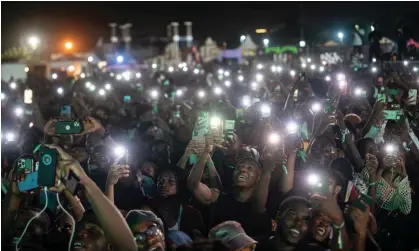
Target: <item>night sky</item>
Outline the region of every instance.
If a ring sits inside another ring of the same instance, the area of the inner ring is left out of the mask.
[[[271,36],[271,41],[278,44],[299,40],[301,24],[304,29],[305,40],[316,37],[319,32],[325,30],[334,31],[341,30],[349,32],[355,23],[368,28],[372,20],[376,21],[387,36],[394,36],[398,22],[402,19],[411,26],[415,38],[419,41],[419,2],[334,2],[1,2],[1,33],[2,51],[12,46],[19,45],[19,41],[27,34],[39,34],[43,40],[47,42],[49,47],[58,49],[64,40],[69,39],[74,41],[78,50],[88,50],[92,48],[100,36],[109,39],[108,22],[116,22],[120,24],[127,22],[133,23],[132,34],[134,46],[136,41],[148,36],[164,36],[166,32],[166,25],[173,21],[193,21],[193,36],[202,42],[207,36],[211,36],[218,42],[226,41],[230,45],[235,46],[239,41],[239,36],[247,32],[254,32],[255,28],[269,28],[275,31]],[[184,27],[180,26],[180,33],[184,34]]]

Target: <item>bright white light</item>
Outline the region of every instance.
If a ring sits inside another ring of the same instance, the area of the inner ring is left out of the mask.
[[[75,70],[75,66],[73,65],[69,65],[71,66],[68,66],[67,70],[70,72],[76,71]]]
[[[117,80],[121,80],[122,78],[123,77],[119,74],[117,74],[116,78]]]
[[[112,87],[111,84],[107,83],[106,85],[105,83],[105,89],[107,90],[111,90]]]
[[[230,72],[229,71],[225,71],[224,74],[224,76],[228,77],[229,75],[230,77]]]
[[[91,62],[89,63],[93,62],[93,57],[91,56],[88,57],[88,62]]]
[[[345,80],[345,75],[341,73],[338,73],[337,76],[337,80],[341,81],[344,80]]]
[[[180,97],[181,96],[183,95],[183,91],[181,90],[177,90],[176,93],[176,95]]]
[[[110,77],[114,77],[115,74],[112,72],[110,73]]]
[[[194,74],[198,75],[200,73],[199,69],[194,69],[193,73],[194,71]]]
[[[322,106],[321,105],[321,104],[316,102],[315,104],[314,102],[311,108],[312,111],[316,113],[321,111]]]
[[[174,41],[177,42],[181,39],[180,38],[179,35],[174,35],[173,38]]]
[[[246,38],[246,36],[245,35],[241,35],[240,38],[240,42],[244,42]]]
[[[30,122],[29,124],[29,128],[32,128],[34,124],[32,123],[34,122]]]
[[[24,70],[26,73],[29,72],[29,67],[25,67]]]
[[[282,70],[283,70],[281,66],[277,66],[276,68],[277,72],[282,72]]]
[[[180,68],[186,67],[188,65],[185,63],[179,63],[178,66]]]
[[[174,67],[170,66],[168,69],[169,72],[173,72],[174,71]]]
[[[15,134],[10,132],[8,132],[7,134],[6,132],[5,138],[7,142],[11,142],[15,140]]]
[[[211,116],[210,123],[211,128],[218,128],[221,124],[221,119],[219,117],[215,116],[213,116],[212,118]]]
[[[320,72],[323,72],[324,71],[324,67],[322,66],[320,66],[319,69]]]
[[[7,97],[6,96],[2,91],[1,96],[1,100],[3,100]]]
[[[185,72],[189,71],[188,70],[188,69],[185,65],[185,68],[184,66],[182,70]]]
[[[299,42],[299,46],[303,48],[304,47],[306,46],[306,42],[303,40]]]
[[[372,58],[372,62],[374,62],[374,63],[378,60],[376,58]]]
[[[311,58],[307,58],[307,62],[310,63],[312,61]]]
[[[119,56],[118,55],[116,59],[118,63],[122,63],[124,61],[124,57],[120,55]]]
[[[377,68],[376,67],[372,67],[372,69],[371,69],[373,73],[377,72]]]
[[[221,76],[224,72],[224,70],[220,69],[218,71],[219,76],[220,74]]]
[[[264,46],[268,46],[270,41],[268,41],[270,40],[266,38],[262,40],[264,41],[263,42]]]
[[[127,151],[124,147],[120,146],[117,146],[114,150],[115,155],[118,156],[122,156],[127,153]]]
[[[214,88],[214,92],[217,96],[218,95],[222,94],[222,89],[220,87],[216,87]]]
[[[223,83],[228,87],[232,86],[231,85],[231,82],[228,80]]]
[[[271,107],[270,106],[266,104],[262,104],[260,110],[261,108],[261,113],[264,114],[270,114],[271,110]]]
[[[85,73],[81,73],[80,76],[82,79],[86,77]]]
[[[307,181],[309,185],[313,185],[313,186],[317,184],[318,183],[320,179],[319,179],[318,175],[314,174],[310,174],[307,178]]]
[[[199,98],[203,98],[205,96],[205,92],[201,90],[201,91],[198,92],[198,96]]]
[[[272,144],[278,144],[280,139],[280,136],[276,133],[271,133],[269,136],[269,143]]]
[[[54,80],[58,78],[58,75],[55,73],[52,74],[52,79],[54,79]]]
[[[261,70],[262,68],[263,70],[263,65],[262,64],[258,64],[257,67],[257,69]]]
[[[298,124],[295,122],[292,121],[288,123],[286,127],[287,131],[290,133],[297,133],[298,129]]]
[[[98,95],[104,96],[106,92],[105,91],[104,89],[100,89],[98,93],[100,94]]]
[[[258,81],[262,81],[263,79],[263,75],[259,73],[257,73],[256,76],[256,80]]]
[[[410,63],[409,62],[405,60],[406,61],[403,61],[404,66],[406,66]]]
[[[16,89],[17,88],[17,84],[15,82],[11,82],[13,83],[10,83],[10,88],[12,89]]]
[[[243,82],[244,81],[244,77],[241,75],[238,76],[238,81]]]
[[[150,94],[153,99],[156,99],[157,98],[159,93],[158,92],[157,90],[152,90]]]
[[[290,73],[290,74],[293,78],[296,74],[296,71],[295,70],[291,70]]]
[[[316,68],[317,67],[313,64],[310,66],[311,70],[315,70]]]
[[[251,101],[249,96],[244,96],[242,100],[242,103],[244,107],[249,107],[251,105]]]
[[[326,61],[322,61],[323,66],[324,65],[327,65],[327,62]]]
[[[156,69],[157,68],[157,64],[153,63],[152,66],[153,69]]]
[[[90,88],[91,84],[92,86],[91,82],[86,82],[85,86],[87,87],[85,88]]]
[[[39,38],[35,36],[30,36],[32,37],[29,37],[28,41],[29,45],[33,48],[31,49],[36,49],[40,43],[40,39]]]
[[[94,91],[96,89],[95,85],[91,85],[89,88],[90,91]]]
[[[258,86],[258,84],[256,82],[252,82],[251,85],[251,87],[254,91]]]
[[[64,91],[62,87],[58,87],[60,88],[57,88],[57,92],[58,94],[62,95]]]
[[[271,66],[271,70],[272,72],[276,72],[277,70],[276,66]]]
[[[355,95],[357,96],[361,96],[363,92],[364,91],[360,88],[356,88],[354,92]]]
[[[342,40],[344,37],[344,33],[342,32],[338,32],[337,34],[338,38]]]
[[[137,77],[135,78],[141,78],[141,73],[139,72],[137,72],[135,76]]]
[[[371,31],[374,31],[375,29],[375,27],[374,26],[370,26]]]
[[[395,152],[396,148],[393,144],[388,144],[385,146],[385,150],[387,153],[391,153],[390,154]]]
[[[414,72],[417,72],[418,70],[417,66],[416,68],[415,66],[413,69]]]
[[[122,73],[122,75],[127,82],[129,80],[131,76],[131,72],[127,71],[126,71]]]
[[[15,110],[15,115],[19,117],[22,115],[23,115],[24,111],[23,108],[19,107],[16,107]]]
[[[327,81],[331,81],[331,77],[330,76],[326,76],[325,79]]]
[[[338,82],[339,88],[342,88],[340,89],[345,88],[346,84],[346,81],[344,80],[342,80]]]
[[[306,68],[306,64],[304,63],[302,63],[301,66],[302,68]]]

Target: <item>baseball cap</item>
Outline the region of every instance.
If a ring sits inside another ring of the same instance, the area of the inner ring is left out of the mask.
[[[233,221],[227,221],[217,225],[211,229],[208,236],[210,240],[219,240],[225,244],[228,248],[234,250],[244,248],[257,243],[257,242],[246,234],[240,223]]]
[[[130,227],[131,231],[133,227],[138,224],[145,221],[149,221],[157,224],[161,231],[164,231],[164,226],[162,220],[153,213],[154,212],[143,210],[132,210],[127,213],[127,214],[125,218],[129,227]]]

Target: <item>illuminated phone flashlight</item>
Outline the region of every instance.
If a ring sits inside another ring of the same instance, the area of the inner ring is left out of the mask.
[[[156,69],[157,68],[157,64],[153,63],[152,66],[153,69]]]
[[[261,108],[261,112],[263,116],[270,116],[271,112],[271,108],[270,106],[266,104],[262,104],[260,110]]]
[[[280,138],[279,134],[275,133],[271,133],[269,136],[268,141],[269,143],[274,145],[279,143],[280,139]]]
[[[90,91],[94,91],[96,88],[96,86],[92,84],[89,88]]]
[[[372,58],[372,62],[376,63],[375,62],[377,61],[376,58]]]
[[[392,154],[396,152],[397,150],[396,146],[394,144],[388,143],[390,144],[386,144],[385,147],[385,152],[388,154]]]
[[[224,82],[225,86],[230,87],[231,86],[231,82],[228,80],[227,80]]]
[[[341,89],[345,88],[346,84],[346,81],[344,80],[342,80],[338,82],[339,88]]]
[[[325,79],[325,80],[329,82],[330,80],[331,82],[331,77],[330,76],[326,76]]]
[[[361,96],[364,92],[365,91],[361,88],[356,88],[354,92],[355,96]]]
[[[240,76],[239,74],[238,79],[239,82],[243,82],[244,80],[244,78],[241,74]]]
[[[62,87],[58,87],[60,88],[57,88],[57,92],[60,96],[61,95],[64,93],[64,89]]]
[[[15,82],[11,82],[13,83],[9,83],[11,84],[9,85],[11,89],[16,89],[17,88],[17,84]]]
[[[219,75],[223,75],[224,71],[223,69],[219,69],[218,72]]]
[[[181,97],[183,95],[183,91],[179,89],[179,90],[176,91],[176,95],[179,97]]]
[[[342,73],[338,73],[337,75],[337,79],[338,81],[342,81],[345,80],[346,76]]]
[[[81,73],[80,76],[82,79],[86,77],[85,73]]]
[[[24,111],[22,107],[16,107],[14,111],[16,116],[20,117],[21,116],[23,115]]]
[[[258,86],[259,85],[255,82],[252,82],[251,85],[252,90],[256,90]]]
[[[205,92],[201,90],[201,91],[198,92],[198,97],[200,98],[204,98],[205,96]]]
[[[281,66],[277,66],[276,69],[277,72],[282,72],[282,70],[283,70]]]
[[[173,72],[174,71],[174,67],[170,66],[168,69],[169,72]]]
[[[320,103],[316,102],[312,104],[311,109],[314,113],[317,113],[321,111],[322,109],[322,107]]]
[[[224,76],[228,77],[229,75],[230,77],[230,72],[229,71],[225,71],[224,74]]]
[[[99,89],[99,91],[98,92],[100,96],[104,96],[106,93],[104,89]]]
[[[32,128],[34,124],[35,123],[31,122],[29,124],[29,128]]]
[[[322,66],[320,66],[319,69],[320,72],[323,72],[324,71],[324,67]]]
[[[110,77],[114,77],[115,74],[112,72],[108,75],[110,75]]]
[[[107,90],[111,90],[112,88],[111,84],[107,83],[106,85],[105,83],[105,89]]]
[[[296,74],[296,71],[295,70],[291,70],[290,73],[290,74],[293,78]]]
[[[187,72],[188,70],[189,69],[185,66],[185,68],[184,66],[182,70],[184,71],[182,72]]]
[[[292,121],[290,121],[286,126],[287,131],[290,133],[297,133],[298,131],[298,124],[296,122]]]
[[[247,96],[243,96],[242,103],[243,106],[245,107],[249,107],[251,105],[251,101],[249,96],[245,95]]]
[[[371,71],[374,73],[378,72],[377,71],[377,68],[376,67],[372,67]]]
[[[214,93],[217,95],[221,95],[223,91],[222,90],[220,87],[215,87],[214,89]]]
[[[58,77],[59,76],[55,73],[52,74],[52,79],[56,80]]]
[[[417,67],[413,67],[413,71],[416,72],[418,71],[418,68]]]
[[[306,68],[306,64],[304,63],[302,63],[301,66],[302,68]]]
[[[317,184],[318,184],[318,183],[320,180],[319,176],[316,174],[310,174],[309,176],[308,174],[307,180],[308,184],[313,186]]]
[[[1,100],[3,100],[7,97],[6,96],[2,91],[1,96]]]
[[[272,72],[276,72],[277,71],[277,67],[275,66],[271,66],[271,70]]]
[[[221,119],[219,117],[215,116],[213,116],[212,118],[211,116],[210,123],[211,128],[219,128],[219,127],[221,124]]]
[[[307,62],[310,63],[312,61],[311,58],[307,58]]]
[[[137,72],[135,76],[137,77],[135,78],[141,78],[141,76],[142,76],[140,72]]]
[[[129,81],[131,76],[131,72],[127,71],[126,71],[122,73],[122,77],[127,81]]]
[[[327,65],[327,62],[326,61],[322,61],[323,66],[324,65]]]
[[[194,69],[194,71],[193,71],[195,75],[198,75],[200,71],[198,70],[200,69]]]
[[[117,73],[116,78],[118,81],[122,80],[122,77],[119,73],[118,75]]]
[[[14,141],[16,137],[14,133],[10,132],[7,132],[4,136],[5,141],[8,142],[12,142]]]
[[[153,90],[150,92],[150,96],[154,99],[158,98],[159,93],[158,92],[157,90]]]
[[[406,66],[410,63],[406,60],[404,62],[403,60],[403,65]]]
[[[262,68],[263,70],[263,65],[262,64],[258,64],[257,67],[257,69],[261,70]]]
[[[121,156],[125,156],[123,155],[127,154],[128,151],[122,146],[117,146],[114,150],[114,154],[119,157]]]
[[[315,70],[316,69],[316,65],[313,64],[310,66],[311,70]]]
[[[86,88],[90,88],[92,84],[90,83],[92,82],[86,82],[85,84]]]
[[[258,82],[263,80],[263,75],[259,73],[256,74],[256,79]]]

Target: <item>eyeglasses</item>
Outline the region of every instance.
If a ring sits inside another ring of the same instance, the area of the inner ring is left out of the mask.
[[[150,225],[147,230],[143,232],[140,232],[134,233],[134,238],[137,243],[145,243],[149,238],[153,238],[161,234],[161,230],[156,226],[158,225]]]

